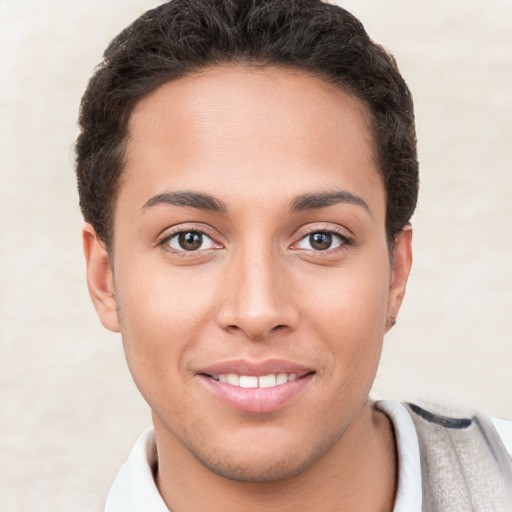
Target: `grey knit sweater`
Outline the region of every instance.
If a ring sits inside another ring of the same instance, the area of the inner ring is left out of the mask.
[[[505,448],[491,422],[485,415],[473,414],[467,417],[448,416],[425,410],[414,404],[406,404],[414,423],[418,435],[421,457],[423,497],[422,512],[512,512],[512,463]]]

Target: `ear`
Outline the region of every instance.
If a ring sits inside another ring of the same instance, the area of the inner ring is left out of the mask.
[[[412,226],[406,225],[400,233],[396,236],[393,248],[393,256],[392,269],[388,302],[386,326],[386,333],[394,325],[406,291],[406,287],[412,264]]]
[[[106,328],[114,332],[120,332],[118,316],[116,306],[113,274],[110,263],[110,259],[104,244],[98,237],[95,230],[91,224],[86,223],[82,231],[84,252],[86,261],[87,282],[90,295],[101,322]]]

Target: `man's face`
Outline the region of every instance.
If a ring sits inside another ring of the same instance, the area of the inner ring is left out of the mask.
[[[383,337],[400,304],[408,271],[409,237],[400,238],[394,264],[390,263],[385,230],[385,190],[377,170],[367,118],[363,104],[332,85],[297,70],[216,68],[166,84],[137,104],[130,121],[127,159],[115,210],[112,281],[117,309],[97,305],[103,323],[113,330],[121,329],[127,360],[135,382],[152,409],[158,443],[197,460],[220,475],[239,480],[274,480],[302,472],[337,446],[357,427],[378,365]]]

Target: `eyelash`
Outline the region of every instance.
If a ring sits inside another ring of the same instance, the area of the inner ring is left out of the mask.
[[[326,226],[325,227],[314,229],[302,234],[298,241],[293,243],[291,247],[294,250],[303,250],[296,247],[299,243],[316,234],[327,234],[336,237],[340,242],[338,246],[324,250],[306,249],[306,251],[320,255],[324,253],[329,254],[343,250],[352,245],[353,245],[353,241],[347,234],[345,230],[337,229],[336,227]]]
[[[203,227],[199,228],[195,227],[185,228],[181,227],[170,233],[166,233],[162,238],[158,240],[157,245],[163,247],[167,250],[183,257],[188,257],[193,256],[198,253],[213,250],[222,249],[223,245],[215,240],[215,235]],[[289,247],[293,250],[303,250],[317,254],[328,253],[330,254],[336,251],[345,249],[348,246],[354,245],[352,239],[343,231],[329,226],[311,230],[302,234],[300,238]],[[205,249],[190,250],[182,249],[178,249],[171,247],[170,243],[173,238],[186,233],[197,233],[205,236],[211,240],[212,244],[218,246]],[[300,243],[309,237],[316,234],[325,234],[337,237],[340,243],[336,247],[323,250],[317,249],[303,249],[295,247]]]
[[[199,228],[197,227],[181,227],[174,231],[165,233],[163,237],[157,241],[157,245],[173,253],[178,253],[180,256],[185,257],[193,256],[199,252],[201,252],[223,248],[223,245],[216,241],[214,234],[204,227]],[[194,250],[178,249],[171,247],[170,243],[172,239],[186,233],[197,233],[209,238],[216,247],[208,248],[209,249]]]

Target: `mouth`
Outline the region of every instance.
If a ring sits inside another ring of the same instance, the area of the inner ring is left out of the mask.
[[[206,376],[211,378],[216,381],[226,383],[230,385],[248,389],[249,388],[271,388],[295,381],[297,378],[301,378],[305,375],[298,375],[294,373],[290,374],[283,373],[263,375],[262,376],[250,375],[238,375],[234,373],[226,373],[222,374],[214,375],[203,374]]]
[[[255,363],[244,361],[231,361],[212,366],[197,373],[209,392],[224,404],[241,412],[256,413],[268,413],[284,407],[305,390],[313,380],[316,372],[309,368],[286,361],[270,360],[259,363]]]

